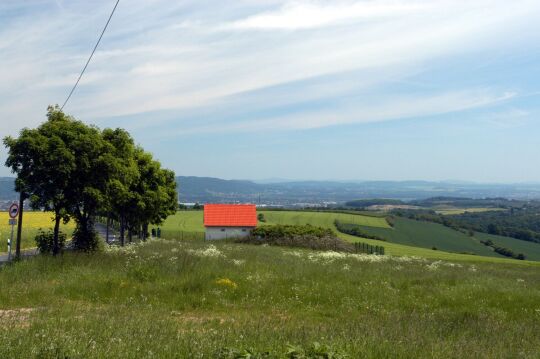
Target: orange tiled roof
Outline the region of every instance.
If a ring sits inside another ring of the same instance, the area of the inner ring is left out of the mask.
[[[257,226],[257,219],[256,206],[251,204],[206,204],[204,207],[204,226],[210,227],[214,226],[231,227],[253,227]]]

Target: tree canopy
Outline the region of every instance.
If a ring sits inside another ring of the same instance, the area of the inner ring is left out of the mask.
[[[48,108],[46,121],[35,129],[23,128],[18,138],[6,137],[4,143],[9,152],[6,164],[17,176],[16,187],[30,198],[33,208],[53,211],[55,220],[53,253],[57,254],[60,249],[58,243],[59,222],[74,219],[77,224],[73,240],[74,248],[80,250],[95,250],[98,243],[93,221],[97,214],[104,214],[120,221],[123,244],[124,230],[137,231],[144,239],[149,224],[159,224],[170,214],[176,210],[177,202],[176,185],[173,172],[162,168],[160,163],[140,147],[136,146],[132,138],[127,131],[120,129],[106,129],[102,131],[96,127],[87,125],[65,114],[57,106]]]

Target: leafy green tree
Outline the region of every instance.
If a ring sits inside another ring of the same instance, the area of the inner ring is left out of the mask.
[[[107,188],[107,201],[103,204],[102,209],[108,218],[113,218],[117,220],[120,225],[120,237],[121,245],[125,244],[125,230],[129,214],[132,210],[132,206],[136,199],[132,189],[140,179],[140,175],[135,157],[135,145],[133,140],[127,131],[120,129],[105,129],[102,134],[104,139],[111,145],[112,157],[109,162],[112,170],[108,179]]]
[[[60,221],[66,222],[72,217],[77,221],[73,240],[75,248],[79,250],[94,250],[98,242],[93,226],[93,219],[98,209],[105,203],[107,185],[112,172],[111,160],[114,156],[112,147],[103,137],[98,129],[66,115],[57,106],[48,108],[47,121],[35,129],[23,129],[18,139],[8,137],[3,141],[9,149],[9,155],[6,163],[17,175],[21,189],[29,194],[33,207],[53,211],[55,223],[53,246],[53,254],[57,254],[59,250],[58,234]]]
[[[161,168],[159,161],[154,160],[152,155],[139,147],[135,152],[135,157],[140,178],[131,189],[132,200],[131,209],[129,216],[129,226],[130,240],[133,232],[139,232],[140,237],[145,238],[148,232],[148,228],[150,224],[159,225],[170,215],[176,213],[178,202],[178,197],[174,172]]]
[[[17,183],[24,188],[30,196],[32,207],[36,209],[41,208],[53,211],[54,215],[54,233],[52,253],[55,255],[59,253],[60,249],[58,238],[60,221],[68,222],[70,205],[67,193],[71,184],[71,173],[76,167],[75,156],[62,138],[65,133],[65,124],[73,119],[49,107],[47,115],[48,120],[36,129],[23,129],[17,139],[6,137],[4,143],[9,152],[6,164],[18,176]]]

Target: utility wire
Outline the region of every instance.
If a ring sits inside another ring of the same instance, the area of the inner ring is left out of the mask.
[[[70,99],[78,85],[90,62],[93,57],[94,54],[99,45],[101,40],[104,35],[111,20],[120,1],[121,0],[117,0],[115,5],[103,29],[95,46],[94,47],[92,52],[80,74],[75,84],[71,90],[69,94],[61,108],[61,110],[62,110]]]

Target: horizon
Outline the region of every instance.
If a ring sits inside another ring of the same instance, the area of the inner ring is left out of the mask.
[[[121,3],[87,71],[64,112],[97,127],[124,127],[167,168],[201,177],[238,178],[259,181],[276,178],[305,178],[311,181],[409,181],[472,182],[480,184],[540,184],[540,167],[534,165],[538,152],[540,76],[537,60],[540,54],[540,3],[529,0],[515,1],[483,0],[472,3],[462,0],[373,1],[247,0],[233,4],[187,1],[174,4],[164,0],[149,2],[141,0]],[[64,101],[113,5],[111,1],[33,0],[0,4],[0,77],[0,111],[6,120],[0,123],[0,135],[16,135],[22,127],[34,127],[45,120],[46,106]],[[0,176],[10,176],[10,170],[1,165]],[[1,146],[0,162],[5,162],[6,150]]]
[[[325,183],[358,184],[376,182],[389,182],[393,183],[416,182],[420,182],[440,184],[459,185],[490,186],[533,186],[540,185],[540,181],[536,182],[481,182],[462,180],[457,179],[437,180],[413,179],[394,180],[380,179],[374,179],[370,180],[364,179],[319,179],[315,180],[311,179],[277,178],[232,178],[205,176],[200,176],[181,174],[175,173],[176,178],[186,177],[214,179],[226,181],[248,181],[256,184],[269,185],[274,184],[297,183],[308,182]],[[14,175],[1,175],[0,179],[15,179]]]

